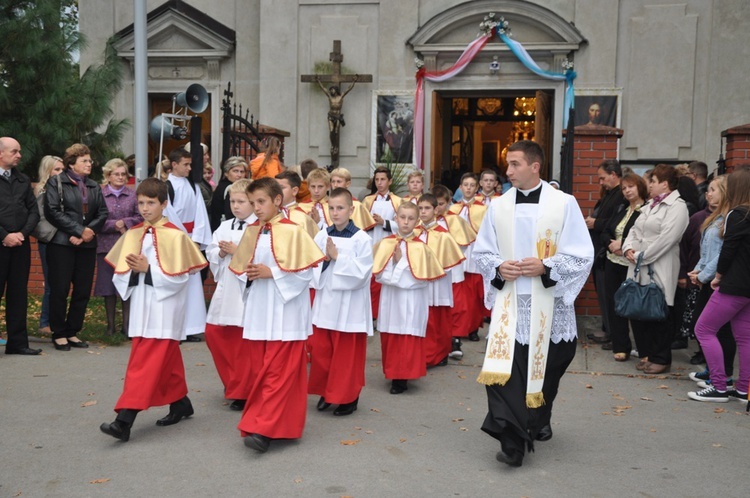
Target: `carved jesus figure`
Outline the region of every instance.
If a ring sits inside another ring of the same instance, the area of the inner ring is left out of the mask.
[[[354,75],[353,80],[351,84],[346,91],[342,94],[338,85],[332,85],[327,89],[317,76],[316,80],[322,90],[328,98],[329,102],[328,122],[329,126],[329,136],[331,144],[331,157],[333,166],[338,166],[340,128],[345,125],[344,116],[342,112],[343,102],[345,97],[353,88],[358,80],[358,75]]]

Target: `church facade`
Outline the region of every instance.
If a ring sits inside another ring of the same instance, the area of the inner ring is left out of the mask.
[[[750,48],[750,17],[745,0],[221,0],[148,0],[149,106],[152,116],[171,109],[171,96],[198,82],[207,89],[211,102],[204,114],[203,134],[215,165],[221,161],[221,100],[230,81],[234,102],[240,103],[263,124],[286,131],[285,164],[294,164],[310,157],[322,165],[330,164],[329,99],[317,83],[301,81],[301,74],[330,74],[334,40],[341,40],[341,73],[373,76],[371,82],[357,81],[343,100],[339,158],[361,186],[377,164],[422,164],[431,183],[448,182],[460,171],[503,168],[503,150],[518,138],[534,138],[550,153],[548,178],[559,177],[566,81],[545,78],[530,72],[498,37],[492,38],[461,72],[443,81],[425,81],[422,117],[415,115],[416,61],[432,74],[452,67],[469,44],[477,38],[482,22],[491,12],[507,21],[512,36],[544,71],[562,74],[571,62],[575,71],[576,124],[606,124],[624,130],[617,156],[638,171],[659,162],[705,161],[712,170],[721,150],[721,130],[750,122],[750,87],[744,80]],[[133,3],[116,0],[80,0],[80,28],[90,42],[81,55],[81,68],[100,62],[106,41],[117,33],[116,48],[124,66],[124,85],[115,102],[116,117],[133,119]],[[136,138],[131,130],[122,143],[123,153],[133,152]],[[422,154],[415,153],[416,143],[423,143]],[[343,93],[352,83],[341,83]]]

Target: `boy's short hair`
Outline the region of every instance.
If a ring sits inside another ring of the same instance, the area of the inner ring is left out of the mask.
[[[398,206],[397,211],[398,212],[403,209],[409,209],[414,210],[418,215],[418,206],[415,204],[411,202],[407,201],[404,201]]]
[[[243,193],[247,194],[248,187],[252,182],[251,180],[244,178],[236,181],[229,186],[227,191],[227,195],[234,193]]]
[[[416,171],[412,171],[407,177],[407,184],[412,178],[416,177],[419,177],[422,181],[424,184],[424,175],[421,171],[417,170]]]
[[[423,202],[427,202],[431,204],[433,208],[437,208],[437,200],[436,196],[430,193],[425,193],[419,197],[417,204],[421,204]]]
[[[302,179],[306,180],[309,174],[314,170],[319,168],[317,162],[312,159],[304,159],[300,164],[300,170]]]
[[[315,181],[321,181],[327,185],[331,184],[330,183],[330,175],[325,169],[319,168],[311,171],[307,178],[308,185]]]
[[[477,175],[471,172],[467,172],[462,175],[460,180],[460,184],[462,185],[465,179],[473,179],[478,184],[478,180]]]
[[[150,198],[156,198],[162,205],[168,198],[168,188],[166,183],[156,178],[146,178],[138,186],[136,190],[136,196],[144,196]]]
[[[498,176],[496,171],[489,169],[486,169],[482,170],[479,176],[480,180],[486,175],[493,175],[495,179],[495,181],[499,181]]]
[[[286,180],[291,188],[300,188],[302,180],[298,174],[294,171],[288,169],[281,172],[275,176],[275,179],[280,180]]]
[[[181,147],[171,151],[168,157],[171,163],[178,163],[184,158],[192,158],[191,153],[185,150],[185,149]]]
[[[386,174],[387,178],[387,179],[391,180],[392,178],[392,173],[390,169],[384,166],[380,166],[375,169],[373,173],[373,179],[375,178],[376,174],[381,173],[382,173]]]
[[[432,194],[436,197],[439,201],[440,199],[448,201],[450,204],[453,195],[450,189],[443,185],[438,184],[434,186],[431,190]]]
[[[250,194],[260,191],[264,192],[273,200],[277,197],[283,197],[283,192],[279,183],[273,178],[264,177],[254,181],[248,185],[246,192]]]
[[[352,180],[352,178],[351,174],[348,169],[341,167],[339,167],[330,172],[330,176],[331,178],[335,176],[344,179],[344,181],[348,182]]]
[[[338,198],[345,198],[346,202],[349,207],[353,206],[353,198],[351,192],[345,188],[340,187],[333,189],[329,196],[329,199]]]

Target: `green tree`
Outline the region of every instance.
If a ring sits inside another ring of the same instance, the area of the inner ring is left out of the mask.
[[[102,64],[90,67],[81,75],[75,56],[85,45],[85,40],[78,30],[78,8],[76,0],[0,0],[0,122],[0,136],[12,136],[20,142],[23,149],[25,172],[35,178],[37,166],[42,156],[49,154],[61,155],[68,146],[77,142],[84,143],[92,147],[92,156],[99,166],[107,159],[120,154],[118,149],[123,133],[130,124],[125,120],[111,120],[113,97],[121,87],[122,67],[110,42],[106,47]]]

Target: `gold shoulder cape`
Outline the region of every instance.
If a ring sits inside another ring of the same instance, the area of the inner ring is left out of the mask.
[[[476,234],[468,223],[459,216],[448,211],[443,218],[448,226],[448,230],[453,238],[460,246],[465,247],[473,243],[476,239]]]
[[[297,204],[296,204],[287,208],[289,215],[289,219],[301,227],[312,237],[315,237],[319,230],[317,225],[307,213]]]
[[[410,270],[415,279],[420,280],[434,280],[444,277],[445,273],[440,263],[435,255],[426,244],[415,237],[411,237],[406,239],[393,235],[379,241],[373,248],[374,259],[373,270],[373,275],[379,274],[383,271],[395,252],[397,246],[402,240],[406,240],[406,253],[401,257],[407,257],[408,259]]]
[[[473,231],[477,234],[480,227],[487,208],[482,202],[474,201],[469,206],[469,222]],[[459,202],[452,205],[449,209],[450,213],[458,215],[461,211],[463,206],[463,202]]]
[[[297,206],[304,212],[309,215],[310,213],[317,203],[321,203],[323,214],[324,220],[327,226],[330,226],[332,223],[329,212],[328,207],[328,196],[326,198],[320,201],[315,201],[300,203]]]
[[[446,229],[436,223],[432,227],[428,228],[420,225],[419,229],[427,232],[427,245],[433,252],[444,269],[447,270],[458,265],[466,259],[457,243]]]
[[[363,203],[366,207],[368,211],[371,211],[375,200],[378,194],[372,194],[364,197]],[[392,193],[389,193],[389,198],[395,212],[397,212],[399,206],[404,200]]]
[[[267,223],[263,225],[258,221],[247,227],[231,261],[229,267],[232,272],[239,275],[245,272],[247,264],[253,261],[257,242],[263,228],[269,229],[271,238],[271,247],[274,259],[281,270],[287,272],[298,272],[315,266],[324,260],[325,256],[312,239],[300,226],[287,219],[280,213]]]
[[[187,235],[164,217],[154,225],[144,222],[133,227],[120,237],[114,246],[105,257],[105,261],[114,268],[115,274],[124,274],[131,270],[126,261],[126,256],[141,253],[142,243],[148,229],[152,229],[154,233],[154,246],[159,267],[166,275],[175,276],[206,267],[208,264],[196,245]]]
[[[351,219],[355,225],[360,229],[366,231],[370,230],[377,224],[375,220],[372,216],[368,208],[361,202],[355,199],[353,199],[354,210]]]

